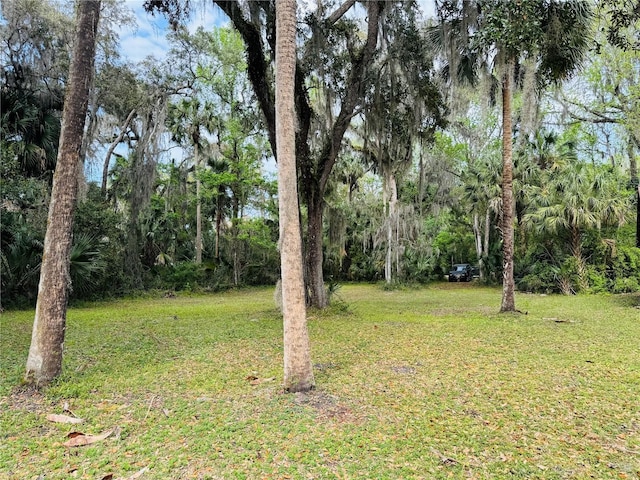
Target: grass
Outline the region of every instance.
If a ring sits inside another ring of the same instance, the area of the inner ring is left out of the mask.
[[[346,285],[339,291],[343,302],[324,312],[312,311],[308,315],[318,390],[308,394],[282,394],[282,327],[271,289],[257,289],[206,296],[126,300],[74,308],[69,310],[64,373],[54,385],[38,395],[18,387],[29,347],[33,311],[4,312],[0,326],[0,479],[128,478],[148,466],[144,479],[434,479],[444,478],[529,479],[640,478],[640,298],[636,296],[548,296],[517,294],[517,306],[528,314],[499,315],[500,290],[445,283],[428,288],[385,291],[376,286]],[[73,429],[96,435],[114,427],[114,435],[94,445],[70,449],[61,445]],[[64,405],[87,421],[79,427],[46,422],[46,413],[63,413]]]

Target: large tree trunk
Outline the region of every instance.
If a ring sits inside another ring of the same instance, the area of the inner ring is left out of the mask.
[[[503,291],[500,312],[516,312],[515,303],[514,267],[513,263],[514,251],[514,235],[513,214],[514,210],[513,199],[513,172],[512,149],[511,90],[511,85],[514,66],[514,60],[507,60],[503,77],[502,90],[503,110],[503,161],[502,184],[502,231],[503,243],[502,247],[503,259]]]
[[[353,65],[344,86],[344,94],[339,103],[340,110],[327,135],[322,141],[323,145],[319,153],[311,155],[309,145],[312,119],[315,114],[308,100],[308,90],[305,82],[307,78],[302,66],[298,66],[295,79],[295,97],[298,116],[296,132],[298,153],[297,157],[301,174],[303,199],[306,203],[308,215],[306,255],[305,259],[310,305],[321,308],[329,304],[323,281],[322,223],[324,202],[323,198],[329,176],[336,161],[342,140],[370,77],[365,74],[366,69],[371,63],[378,43],[380,16],[385,7],[385,2],[364,2],[368,17],[367,36],[364,46],[353,59]],[[249,67],[248,75],[265,118],[272,150],[277,151],[273,97],[267,60],[270,56],[262,39],[262,34],[254,23],[246,20],[239,2],[214,0],[216,4],[227,14],[244,39]],[[356,2],[348,0],[326,20],[331,26]],[[279,2],[263,2],[267,7],[267,24],[269,24],[271,4],[277,6]],[[266,27],[270,32],[272,24]]]
[[[306,256],[306,265],[307,275],[306,279],[309,291],[310,303],[314,308],[323,308],[327,306],[329,302],[327,293],[323,279],[323,218],[324,202],[321,194],[318,193],[313,199],[308,201],[307,247]]]
[[[289,392],[303,392],[312,389],[315,385],[310,355],[310,348],[306,316],[306,306],[300,228],[296,164],[295,129],[294,77],[296,65],[296,0],[279,0],[276,5],[277,36],[276,41],[276,136],[278,167],[278,183],[282,288],[282,297],[284,332],[284,389]]]
[[[54,177],[45,238],[38,295],[31,344],[26,365],[25,382],[37,386],[46,385],[61,373],[62,366],[63,346],[65,333],[67,300],[70,286],[69,268],[72,239],[73,218],[76,201],[77,189],[78,161],[81,148],[87,111],[90,86],[94,68],[96,36],[101,0],[79,0],[77,9],[77,27],[74,51],[64,105],[59,151]]]

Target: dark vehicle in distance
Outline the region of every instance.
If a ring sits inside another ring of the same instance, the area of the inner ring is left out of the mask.
[[[455,264],[452,269],[449,273],[448,278],[449,282],[468,282],[472,280],[473,276],[473,269],[472,265],[468,264]]]

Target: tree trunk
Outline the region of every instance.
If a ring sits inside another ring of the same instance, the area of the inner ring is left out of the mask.
[[[482,232],[480,228],[479,217],[477,213],[473,213],[473,228],[475,240],[476,255],[479,263],[482,265],[482,253],[483,251]],[[482,266],[479,272],[482,280]]]
[[[636,135],[631,135],[631,139],[629,147],[630,175],[630,180],[632,187],[634,187],[636,191],[636,232],[635,243],[637,248],[640,248],[640,179],[638,173],[638,166],[635,153],[637,148],[640,149],[640,142]]]
[[[75,45],[64,106],[59,151],[54,177],[45,238],[37,302],[30,348],[26,365],[25,383],[40,387],[49,383],[60,374],[62,367],[63,346],[66,326],[66,311],[70,282],[69,270],[72,239],[73,218],[77,192],[78,161],[82,143],[87,111],[90,86],[94,68],[96,37],[100,8],[100,0],[78,0],[77,27]]]
[[[323,308],[327,307],[329,302],[323,279],[323,200],[318,193],[313,199],[308,201],[307,249],[306,256],[307,280],[310,298],[310,304],[316,308]]]
[[[485,221],[484,242],[482,259],[480,265],[480,280],[489,280],[488,269],[489,247],[490,237],[491,217],[489,207],[485,214]]]
[[[306,316],[306,307],[298,197],[295,149],[295,130],[296,122],[294,96],[294,79],[296,64],[296,0],[279,0],[276,5],[276,137],[278,168],[278,181],[281,267],[282,283],[282,297],[284,332],[284,389],[289,392],[302,392],[310,390],[314,387],[314,381]]]
[[[395,177],[392,172],[388,172],[385,176],[388,193],[387,240],[387,251],[385,261],[385,280],[388,285],[393,281],[393,267],[394,253],[398,248],[398,244],[397,240],[398,234],[397,193],[397,187]],[[398,268],[398,259],[396,256],[396,265]]]
[[[196,255],[195,264],[202,264],[202,230],[201,201],[201,184],[199,176],[199,153],[197,142],[194,146],[194,155],[196,183]]]
[[[219,258],[219,253],[221,232],[223,216],[222,207],[222,195],[218,194],[217,200],[216,223],[215,246],[215,257],[217,261]]]
[[[571,227],[571,252],[576,261],[576,265],[578,280],[577,291],[583,291],[588,288],[587,269],[586,263],[582,255],[581,240],[581,234],[579,228],[575,227]]]
[[[513,173],[512,150],[511,89],[511,84],[514,67],[514,62],[512,58],[506,62],[503,76],[502,92],[503,108],[503,155],[502,190],[502,231],[503,243],[502,247],[503,259],[503,291],[500,312],[516,312],[515,301],[514,268],[513,264],[514,250],[514,235],[513,214],[514,210],[513,199]]]

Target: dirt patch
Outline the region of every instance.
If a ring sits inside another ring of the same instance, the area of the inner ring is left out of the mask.
[[[0,400],[0,404],[5,404],[9,409],[37,413],[43,412],[49,404],[45,400],[45,398],[36,388],[28,386],[21,386],[13,389],[10,395]]]
[[[412,375],[416,373],[416,368],[411,366],[401,365],[399,366],[392,366],[391,369],[394,373],[405,375]]]
[[[340,422],[353,422],[357,419],[351,408],[341,404],[336,397],[321,391],[313,391],[305,393],[296,393],[294,401],[297,405],[306,406],[315,410],[319,416],[329,419],[336,420]]]

